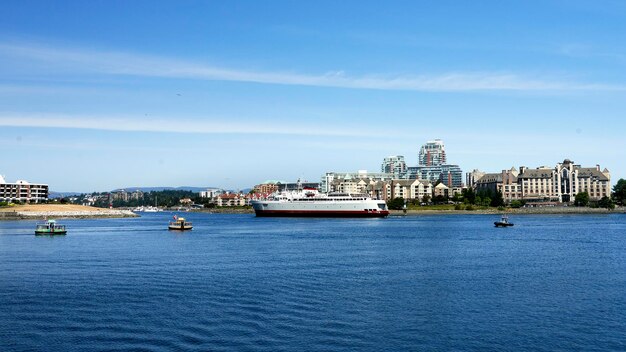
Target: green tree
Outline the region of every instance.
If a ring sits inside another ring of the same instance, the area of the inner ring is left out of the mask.
[[[438,195],[433,198],[433,203],[436,204],[446,204],[447,202],[447,198],[445,196],[441,195]]]
[[[612,199],[608,197],[604,196],[598,202],[598,207],[609,209],[614,209],[615,207],[615,205]]]
[[[477,203],[476,202],[476,194],[473,188],[466,188],[468,189],[463,189],[462,194],[464,201],[464,203],[473,204]]]
[[[388,208],[392,210],[402,210],[404,206],[404,198],[402,197],[398,197],[392,199],[387,202]]]
[[[428,204],[430,202],[431,198],[428,194],[424,195],[422,198],[422,202]]]
[[[575,199],[575,203],[574,201],[575,206],[582,206],[580,207],[587,206],[589,203],[589,194],[586,192],[581,192],[577,194],[576,193]]]
[[[620,205],[626,205],[626,180],[622,179],[621,178],[613,188],[613,193],[612,197],[615,203],[619,204]]]
[[[510,206],[513,208],[521,208],[523,205],[521,201],[519,200],[512,200]]]
[[[459,203],[463,201],[463,197],[462,194],[457,193],[456,192],[452,198],[452,201],[455,203]]]
[[[501,191],[497,191],[495,194],[495,195],[491,200],[490,206],[495,207],[502,207],[505,205],[502,192]]]

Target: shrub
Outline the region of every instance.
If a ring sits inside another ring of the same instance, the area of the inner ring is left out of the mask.
[[[459,204],[456,204],[454,208],[456,210],[462,210],[464,209],[463,205]]]
[[[397,197],[387,202],[388,208],[392,210],[402,210],[404,206],[404,198],[400,197]]]
[[[474,210],[474,207],[470,204],[471,205],[467,205],[465,208],[465,210],[472,211]]]

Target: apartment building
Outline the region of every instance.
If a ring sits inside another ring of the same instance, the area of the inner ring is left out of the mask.
[[[27,203],[38,203],[47,200],[49,192],[47,184],[36,184],[30,183],[24,180],[19,180],[14,183],[9,183],[5,181],[4,177],[0,176],[0,201],[11,202],[17,201]]]

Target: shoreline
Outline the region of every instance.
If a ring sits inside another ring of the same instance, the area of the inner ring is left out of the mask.
[[[432,215],[498,215],[502,214],[525,215],[588,215],[611,214],[626,214],[626,208],[622,207],[611,210],[602,208],[572,207],[539,207],[535,208],[506,208],[505,210],[491,209],[463,210],[451,210],[447,209],[437,210],[432,209],[424,210],[407,210],[406,213],[402,210],[390,210],[390,216],[409,216]]]
[[[40,220],[49,218],[66,219],[112,218],[128,218],[140,216],[129,210],[117,209],[96,208],[92,207],[76,205],[42,204],[35,204],[33,205],[25,205],[13,207],[0,208],[0,221],[5,220]]]
[[[405,212],[402,210],[390,210],[389,217],[414,216],[447,215],[499,215],[504,213],[514,215],[590,215],[613,214],[626,214],[626,207],[621,207],[611,210],[600,208],[556,207],[542,207],[538,208],[508,208],[504,210],[490,209],[464,210],[443,209],[439,210],[435,209],[427,209],[421,210],[412,209]],[[84,207],[90,209],[57,209],[39,210],[12,209],[8,208],[0,209],[0,221],[23,220],[41,220],[49,218],[66,219],[95,219],[118,218],[133,218],[142,216],[126,209],[113,209]],[[254,214],[254,209],[238,208],[213,208],[209,209],[196,209],[189,211],[193,213],[218,214]]]

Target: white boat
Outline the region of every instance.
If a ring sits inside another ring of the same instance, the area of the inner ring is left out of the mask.
[[[389,215],[386,203],[382,200],[376,200],[364,194],[332,193],[324,194],[312,188],[305,188],[300,190],[275,193],[263,200],[253,200],[251,203],[256,215],[260,217],[277,217],[281,216],[285,217],[289,216],[294,217],[385,217]]]
[[[156,212],[163,211],[159,208],[154,206],[147,206],[149,207],[144,207],[143,212]]]
[[[159,208],[154,206],[141,206],[133,209],[133,212],[159,212],[163,210]]]

